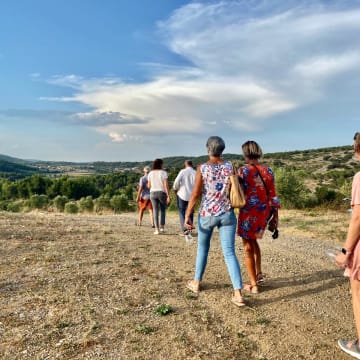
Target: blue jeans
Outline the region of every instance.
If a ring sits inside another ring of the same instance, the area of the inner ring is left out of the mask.
[[[206,267],[208,255],[210,247],[210,242],[214,227],[218,228],[223,253],[234,291],[243,288],[240,266],[235,251],[235,236],[237,220],[233,210],[231,210],[219,216],[201,217],[199,214],[198,221],[198,242],[195,273],[195,280],[201,281]]]
[[[167,199],[166,193],[161,191],[157,191],[155,192],[151,192],[150,195],[150,199],[152,204],[153,210],[154,223],[156,228],[163,227],[165,224],[166,198]],[[159,209],[160,210],[160,227],[159,225]]]
[[[184,224],[185,219],[185,215],[188,205],[188,201],[186,201],[182,200],[178,195],[177,198],[177,204],[179,215],[180,224],[182,231],[188,230],[187,229]],[[190,216],[190,219],[193,224],[193,212]]]

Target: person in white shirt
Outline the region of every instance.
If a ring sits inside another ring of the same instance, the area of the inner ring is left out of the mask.
[[[174,182],[173,187],[177,200],[177,205],[179,213],[179,217],[181,229],[182,230],[181,235],[187,232],[186,226],[184,225],[185,215],[194,185],[195,182],[196,172],[193,168],[193,164],[191,160],[186,160],[184,164],[184,168],[178,174]],[[193,223],[193,211],[190,218]]]
[[[157,235],[161,232],[164,232],[165,221],[166,211],[166,206],[170,204],[170,198],[168,182],[168,175],[166,171],[162,169],[163,165],[163,159],[155,159],[153,163],[153,169],[148,175],[148,186],[150,189],[150,199],[152,204],[155,227],[156,228],[154,234]],[[159,219],[159,214],[160,216],[160,222]]]

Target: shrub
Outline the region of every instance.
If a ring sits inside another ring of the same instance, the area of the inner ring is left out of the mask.
[[[65,209],[64,207],[65,212],[70,214],[74,214],[78,213],[79,209],[77,203],[73,201],[71,201],[65,204]]]
[[[94,208],[94,202],[92,196],[89,196],[81,198],[79,203],[80,205],[80,209],[81,211],[85,211],[92,212]]]
[[[111,198],[110,202],[111,206],[115,212],[124,211],[128,210],[129,209],[129,205],[127,196],[123,194],[121,195],[116,195]]]
[[[43,194],[39,195],[35,194],[36,195],[32,195],[29,200],[29,204],[30,208],[35,209],[44,209],[48,204],[48,198],[47,196]]]
[[[111,208],[110,201],[110,197],[107,195],[102,195],[95,199],[94,206],[95,204],[95,211],[97,212],[105,209],[109,209]]]
[[[22,209],[22,204],[18,202],[12,202],[8,203],[8,204],[6,208],[7,211],[12,212],[20,212]]]
[[[306,188],[300,174],[295,171],[281,168],[277,170],[275,176],[277,192],[281,203],[283,207],[290,208],[304,208],[304,202],[307,193]]]
[[[53,201],[54,205],[58,211],[64,211],[65,205],[68,201],[68,199],[67,197],[62,195],[57,195]]]

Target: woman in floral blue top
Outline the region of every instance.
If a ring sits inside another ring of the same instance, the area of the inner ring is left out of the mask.
[[[194,209],[197,200],[202,196],[198,219],[198,242],[195,273],[195,277],[187,283],[187,288],[195,293],[199,293],[200,289],[200,285],[205,271],[210,246],[210,242],[214,228],[218,228],[223,253],[233,287],[234,293],[231,301],[237,306],[244,306],[245,303],[241,293],[242,285],[242,280],[239,263],[235,251],[236,217],[229,201],[230,179],[232,172],[232,166],[230,162],[225,161],[221,158],[223,150],[225,149],[225,143],[220,137],[212,136],[207,141],[206,147],[208,151],[209,159],[207,163],[201,164],[198,168],[194,187],[185,216],[185,223],[188,229],[192,229],[193,225],[190,216]]]

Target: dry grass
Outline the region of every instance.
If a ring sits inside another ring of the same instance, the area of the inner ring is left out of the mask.
[[[240,310],[230,303],[231,287],[215,233],[204,283],[204,291],[197,297],[184,289],[185,281],[192,277],[197,246],[187,246],[178,233],[177,214],[169,214],[166,235],[154,236],[149,226],[135,227],[136,214],[94,216],[33,213],[27,214],[0,213],[0,358],[5,359],[268,359],[318,359],[343,358],[336,348],[339,320],[343,325],[342,332],[351,336],[353,327],[348,292],[338,293],[347,287],[338,270],[323,257],[323,249],[340,244],[345,235],[349,215],[332,213],[281,211],[281,238],[271,243],[269,238],[263,239],[264,269],[269,278],[259,296],[246,296],[248,306]],[[332,307],[338,304],[343,309],[335,314]],[[315,259],[310,259],[308,249],[317,254]],[[243,255],[239,247],[239,258],[243,265]]]

